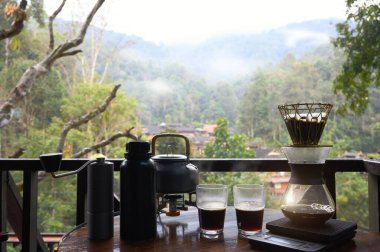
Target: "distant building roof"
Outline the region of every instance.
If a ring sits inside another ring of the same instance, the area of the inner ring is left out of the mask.
[[[162,129],[162,127],[153,125],[148,125],[143,128],[143,134],[148,135],[156,135],[160,133]]]
[[[345,158],[356,158],[356,154],[352,152],[345,152],[342,157]]]
[[[277,152],[272,150],[271,152],[267,154],[267,157],[270,158],[279,158],[283,155],[279,152]]]
[[[268,182],[275,183],[288,183],[290,178],[289,176],[273,176],[275,177],[270,177],[272,178],[268,179]]]
[[[179,128],[175,128],[178,133],[193,133],[197,132],[196,128],[190,127],[177,127]]]
[[[362,158],[364,157],[364,153],[362,152],[354,153],[356,152],[350,152],[346,151],[343,155],[342,157],[345,158]]]
[[[204,125],[203,126],[203,130],[204,132],[209,134],[213,134],[215,129],[217,126],[216,124],[206,124]]]
[[[272,148],[257,148],[259,149],[254,149],[254,150],[256,154],[256,158],[263,158],[267,157],[267,156],[272,150]]]
[[[191,143],[197,145],[203,145],[204,143],[209,141],[209,138],[207,138],[203,136],[195,136],[191,139]]]
[[[143,133],[146,135],[156,135],[162,133],[166,128],[170,128],[175,130],[177,133],[184,134],[195,134],[197,131],[197,129],[193,127],[188,127],[184,126],[181,124],[170,124],[162,123],[159,125],[146,125],[143,129]]]

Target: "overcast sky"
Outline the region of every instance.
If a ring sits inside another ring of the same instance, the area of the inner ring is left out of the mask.
[[[104,26],[108,29],[142,37],[146,40],[162,43],[197,43],[212,36],[233,33],[248,33],[268,30],[291,23],[324,18],[345,18],[345,0],[106,0],[96,20],[97,26]],[[83,20],[96,0],[68,0],[65,9],[58,17],[68,20],[79,19]],[[45,8],[49,16],[57,8],[61,1],[50,1],[45,1]]]

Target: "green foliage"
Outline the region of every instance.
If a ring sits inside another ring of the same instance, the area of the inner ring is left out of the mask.
[[[59,135],[56,135],[56,131],[49,129],[46,130],[42,129],[30,129],[29,133],[27,138],[21,138],[18,142],[19,146],[25,147],[26,151],[24,155],[26,157],[37,157],[44,153],[48,153],[55,152],[58,141]],[[52,123],[53,125],[55,120],[54,119]]]
[[[161,154],[180,154],[185,155],[186,153],[186,147],[184,139],[180,137],[159,137],[156,142],[155,145],[155,153],[156,155]],[[166,133],[176,133],[176,130],[169,127],[165,127],[167,128],[163,130],[159,134]]]
[[[76,205],[76,180],[75,176],[71,176],[60,179],[55,179],[49,176],[39,183],[38,205],[39,211],[37,211],[38,215],[38,221],[39,229],[45,232],[69,232],[75,225],[75,216],[76,210],[74,206]]]
[[[63,99],[67,94],[63,81],[60,77],[58,69],[53,69],[46,75],[39,78],[38,83],[34,85],[31,93],[28,97],[28,105],[24,110],[34,115],[36,120],[36,127],[41,128],[47,127],[51,122],[53,117],[60,116],[60,107],[62,103]]]
[[[368,153],[367,156],[369,159],[376,159],[380,160],[380,154],[376,153]]]
[[[241,134],[230,135],[228,129],[228,120],[225,118],[218,118],[216,121],[217,126],[214,131],[214,140],[210,143],[206,144],[205,149],[205,157],[212,158],[251,158],[255,157],[255,152],[247,147],[246,142],[246,137]]]
[[[321,139],[321,144],[329,144],[334,146],[330,157],[339,157],[346,151],[354,151],[375,152],[379,149],[378,141],[374,140],[375,135],[373,129],[375,125],[380,119],[380,92],[378,88],[369,88],[370,98],[367,111],[362,115],[347,112],[344,118],[335,110],[344,102],[341,96],[332,94],[332,82],[338,71],[341,62],[339,54],[335,55],[331,47],[321,47],[317,51],[297,60],[292,55],[288,55],[279,65],[258,70],[249,80],[240,102],[239,113],[239,130],[255,142],[260,142],[265,146],[272,146],[276,147],[292,143],[289,135],[277,109],[277,105],[286,103],[309,102],[322,102],[333,103],[334,106]]]
[[[80,84],[71,80],[76,78],[75,60],[71,58],[68,65],[64,60],[59,60],[45,75],[41,76],[34,81],[31,91],[22,102],[17,103],[14,113],[14,119],[7,127],[0,129],[0,157],[7,157],[17,149],[21,147],[27,149],[22,158],[37,158],[40,154],[56,151],[58,141],[63,125],[71,119],[80,116],[102,104],[112,89],[113,85]],[[48,34],[36,28],[36,23],[28,21],[20,34],[10,40],[9,54],[0,53],[0,100],[4,102],[10,90],[14,88],[23,74],[46,56]],[[38,207],[38,227],[43,232],[67,232],[75,226],[75,220],[76,180],[75,176],[62,179],[53,179],[47,176],[39,182]],[[71,148],[69,155],[85,147],[90,146],[118,132],[133,127],[137,129],[131,133],[139,134],[139,122],[136,114],[137,106],[136,100],[127,96],[120,91],[104,113],[88,123],[70,132],[67,138],[67,143]],[[28,16],[34,17],[38,24],[42,25],[45,17],[43,10],[43,0],[28,1]],[[125,143],[129,140],[123,138],[100,150],[110,158],[114,157],[119,158],[123,157]],[[4,15],[0,15],[0,21],[1,27],[9,27],[9,20],[4,20]],[[22,181],[22,174],[12,173],[17,183]],[[57,42],[62,41],[63,35],[56,32]],[[0,8],[4,8],[2,4],[9,1],[0,1]],[[4,40],[2,44],[4,48]]]
[[[10,49],[15,51],[16,50],[20,47],[20,41],[17,37],[13,37],[10,39],[9,46]]]
[[[198,122],[206,123],[210,123],[219,117],[226,117],[233,123],[235,122],[238,102],[237,93],[233,84],[229,82],[220,82],[214,85],[208,83],[197,75],[193,74],[183,66],[177,63],[171,63],[165,64],[149,62],[142,62],[131,57],[115,64],[115,74],[128,81],[123,88],[129,94],[135,97],[141,105],[140,109],[141,121],[145,124],[160,124],[170,115],[170,121],[165,122],[180,123],[188,125]]]
[[[348,220],[353,221],[357,223],[359,227],[368,229],[369,225],[368,220],[368,183],[366,175],[358,173],[341,173],[336,175],[337,195],[337,208],[338,218],[344,220]]]
[[[36,21],[40,26],[43,26],[45,22],[44,21],[45,14],[43,8],[43,0],[31,0],[30,2],[30,6],[29,10],[31,14],[31,15]]]
[[[210,158],[251,158],[255,157],[255,152],[246,146],[246,137],[240,134],[230,135],[228,128],[228,120],[225,118],[218,118],[216,121],[217,126],[214,131],[214,140],[210,143],[206,144],[205,149],[205,157]],[[252,173],[239,172],[217,173],[205,172],[200,174],[200,182],[207,184],[221,184],[228,185],[228,204],[233,205],[232,190],[232,186],[235,184],[254,184],[261,183],[260,178],[256,174]]]
[[[106,111],[96,117],[88,123],[81,126],[76,130],[70,131],[67,137],[67,143],[71,145],[73,154],[83,148],[105,139],[121,130],[128,129],[134,126],[138,127],[138,121],[136,114],[137,103],[134,98],[128,97],[123,93],[118,92],[116,97],[111,103]],[[72,96],[64,99],[61,109],[62,119],[54,121],[62,128],[63,123],[83,115],[88,112],[96,108],[102,104],[108,96],[113,87],[110,85],[86,84],[79,84],[74,87]],[[112,148],[109,146],[101,152],[108,157],[117,157],[115,149],[120,148],[124,150],[124,146],[127,141],[125,140],[121,146],[119,141],[114,143]],[[57,128],[57,125],[51,125],[51,127]],[[58,131],[53,135],[59,135]]]
[[[372,136],[371,138],[373,142],[373,144],[379,146],[380,144],[380,122],[379,122],[375,123],[375,124],[372,129]]]
[[[9,67],[5,67],[1,68],[1,71],[0,80],[2,84],[0,89],[4,91],[0,93],[1,97],[2,97],[8,94],[8,93],[18,81],[20,77],[21,77],[23,73],[30,65],[35,63],[35,61],[25,58],[19,58],[15,61],[11,60],[11,66]]]
[[[266,145],[280,146],[291,142],[283,121],[277,108],[278,105],[286,103],[297,103],[318,101],[319,102],[328,102],[332,103],[337,100],[329,91],[331,88],[331,79],[329,79],[334,70],[334,65],[331,66],[328,58],[332,57],[331,48],[324,47],[319,49],[320,53],[328,56],[321,57],[317,54],[310,54],[299,60],[295,59],[293,55],[287,55],[279,65],[258,70],[249,80],[240,102],[239,113],[239,129],[251,139],[259,138],[264,139]]]
[[[346,100],[340,108],[340,112],[345,113],[349,109],[358,113],[363,113],[367,107],[369,96],[369,87],[380,87],[380,50],[379,46],[380,40],[380,7],[377,1],[365,1],[347,0],[348,15],[346,21],[335,26],[339,35],[333,42],[336,47],[343,50],[345,57],[345,61],[342,67],[341,72],[334,81],[334,92],[341,93],[345,96]]]
[[[59,70],[53,68],[50,72],[39,78],[34,82],[30,93],[22,102],[18,103],[15,110],[13,122],[7,127],[0,131],[0,145],[2,146],[0,156],[6,157],[19,148],[27,149],[26,157],[35,157],[39,155],[44,148],[44,141],[51,142],[44,133],[36,133],[42,128],[46,128],[50,123],[53,117],[60,115],[60,108],[63,96],[67,95]],[[27,30],[16,37],[20,41],[19,48],[15,51],[11,51],[8,59],[9,62],[7,67],[0,63],[0,100],[4,100],[12,88],[16,85],[23,74],[28,68],[36,64],[38,58],[46,53],[46,48],[42,46],[43,40],[38,40]],[[3,54],[0,54],[0,62],[4,61]],[[35,132],[39,137],[32,136]]]
[[[268,74],[261,70],[259,70],[251,79],[248,84],[241,100],[239,110],[239,127],[242,133],[246,134],[251,139],[266,137],[266,142],[279,142],[281,138],[281,127],[270,127],[274,125],[281,125],[281,119],[278,115],[275,104],[272,101],[281,99],[280,92],[281,88],[279,86],[281,83],[281,79],[277,76]],[[267,124],[270,120],[271,124]]]
[[[133,57],[117,59],[113,62],[110,78],[114,80],[128,80],[123,87],[125,93],[136,98],[128,97],[120,92],[107,110],[89,123],[71,131],[67,138],[67,143],[71,149],[69,155],[106,138],[120,130],[139,125],[139,118],[146,123],[177,122],[196,125],[213,122],[220,117],[213,142],[207,145],[205,152],[208,158],[252,158],[256,154],[247,148],[246,140],[253,140],[267,146],[289,145],[290,139],[277,109],[277,104],[311,101],[331,102],[335,105],[343,104],[342,96],[332,94],[332,83],[342,64],[341,54],[334,55],[332,48],[325,46],[300,58],[289,53],[278,65],[262,67],[248,79],[243,79],[236,82],[228,81],[209,83],[179,63],[143,61]],[[77,83],[76,78],[75,59],[66,58],[47,75],[34,83],[32,92],[16,112],[18,119],[0,132],[1,156],[5,157],[18,147],[24,147],[28,150],[23,157],[36,157],[42,153],[55,151],[59,136],[65,122],[82,115],[100,105],[108,95],[113,86],[88,83]],[[345,67],[350,71],[365,68],[372,70],[372,75],[366,74],[354,76],[347,80],[352,86],[344,84],[341,89],[353,96],[352,101],[368,96],[366,113],[361,116],[349,112],[344,119],[333,110],[321,143],[334,145],[332,157],[340,156],[345,150],[373,152],[378,151],[380,139],[380,92],[378,88],[376,65],[371,57],[379,55],[375,47],[359,46],[361,42],[377,41],[380,33],[376,32],[371,38],[368,33],[378,31],[369,25],[371,20],[362,21],[365,40],[335,40],[344,45],[355,45],[351,49],[355,60]],[[75,177],[56,180],[45,178],[39,185],[39,226],[45,232],[65,232],[74,225]],[[0,98],[4,98],[26,69],[45,57],[47,33],[30,32],[26,29],[17,37],[20,43],[15,43],[9,57],[9,67],[4,66],[5,56],[0,53]],[[343,185],[338,191],[338,212],[342,218],[358,221],[360,226],[366,226],[365,219],[367,215],[362,210],[369,207],[360,205],[358,200],[366,197],[366,183],[364,175],[347,176],[337,177],[337,185]],[[232,204],[231,185],[246,183],[265,183],[267,174],[232,172],[225,173],[201,173],[200,182],[225,184],[229,186],[229,204]],[[120,139],[100,151],[110,158],[123,158],[126,139]],[[183,153],[183,145],[168,139],[169,144],[179,147],[172,153]],[[239,134],[229,134],[229,121],[231,127],[239,125]],[[267,207],[277,207],[279,203],[268,196]],[[38,13],[41,0],[33,0],[31,5]],[[158,148],[163,153],[168,142],[160,142]],[[343,34],[349,35],[350,26],[342,27]],[[7,21],[0,18],[0,23],[6,28]],[[342,92],[337,81],[335,87],[338,93]],[[63,40],[63,36],[57,32],[58,41]],[[360,84],[363,79],[374,84]],[[378,9],[374,8],[371,15],[377,15]],[[109,55],[99,55],[100,59],[106,59]],[[361,209],[352,208],[359,205]]]

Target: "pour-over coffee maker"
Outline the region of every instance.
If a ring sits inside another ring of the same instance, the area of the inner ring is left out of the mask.
[[[335,204],[325,183],[323,177],[323,170],[325,165],[325,161],[332,146],[328,146],[318,145],[332,107],[332,104],[314,103],[304,103],[302,104],[291,104],[278,106],[279,110],[289,132],[293,145],[281,148],[287,159],[291,170],[291,177],[289,181],[288,186],[282,200],[281,209],[285,217],[281,219],[267,223],[266,227],[270,232],[281,235],[312,241],[327,243],[337,240],[351,239],[355,234],[356,224],[332,219],[335,212]]]
[[[293,146],[283,147],[281,148],[288,160],[291,171],[291,177],[281,205],[281,209],[284,215],[294,223],[320,225],[332,217],[335,211],[335,204],[323,180],[323,168],[331,146],[319,146],[318,144],[328,118],[332,106],[331,104],[309,103],[299,104],[282,105],[278,107],[293,142]]]

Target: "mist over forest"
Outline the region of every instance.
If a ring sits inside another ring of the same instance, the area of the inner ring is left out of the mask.
[[[342,97],[333,93],[332,82],[340,68],[343,59],[330,42],[336,34],[335,26],[340,20],[325,19],[291,24],[284,27],[260,33],[233,35],[218,37],[196,44],[168,45],[149,42],[137,37],[109,32],[105,33],[104,40],[106,45],[121,43],[128,44],[118,52],[119,56],[109,69],[109,75],[113,80],[122,83],[122,88],[127,95],[135,97],[138,102],[138,115],[142,125],[157,125],[161,123],[180,123],[184,125],[200,125],[206,123],[215,123],[216,118],[223,117],[228,118],[230,127],[249,136],[254,141],[264,142],[264,145],[279,145],[289,142],[276,106],[283,103],[312,102],[323,102],[334,103],[334,111],[342,101]],[[379,116],[378,90],[370,93],[372,97],[366,116],[347,115],[345,119],[332,113],[331,118],[339,126],[333,126],[328,123],[328,128],[338,127],[341,137],[337,137],[335,132],[325,137],[325,142],[336,143],[344,142],[338,149],[376,152],[376,144],[368,145],[358,139],[354,140],[348,137],[353,130],[358,137],[361,133],[369,138],[373,137],[373,128]],[[357,116],[360,122],[355,125],[340,127],[339,123]],[[363,121],[372,118],[367,126],[363,128]]]
[[[130,46],[124,48],[120,52],[125,60],[145,61],[155,62],[160,65],[165,64],[176,63],[185,67],[188,71],[205,79],[211,83],[216,81],[233,80],[237,80],[246,75],[252,74],[256,68],[270,63],[275,64],[288,54],[292,54],[296,57],[299,57],[323,44],[329,43],[331,37],[336,36],[335,24],[342,20],[330,19],[326,19],[290,24],[281,28],[274,29],[264,32],[248,34],[233,34],[216,37],[196,44],[182,44],[168,45],[145,41],[141,38],[117,33],[112,33],[108,32],[105,37],[105,43],[111,43],[115,41],[127,41],[131,42]]]

